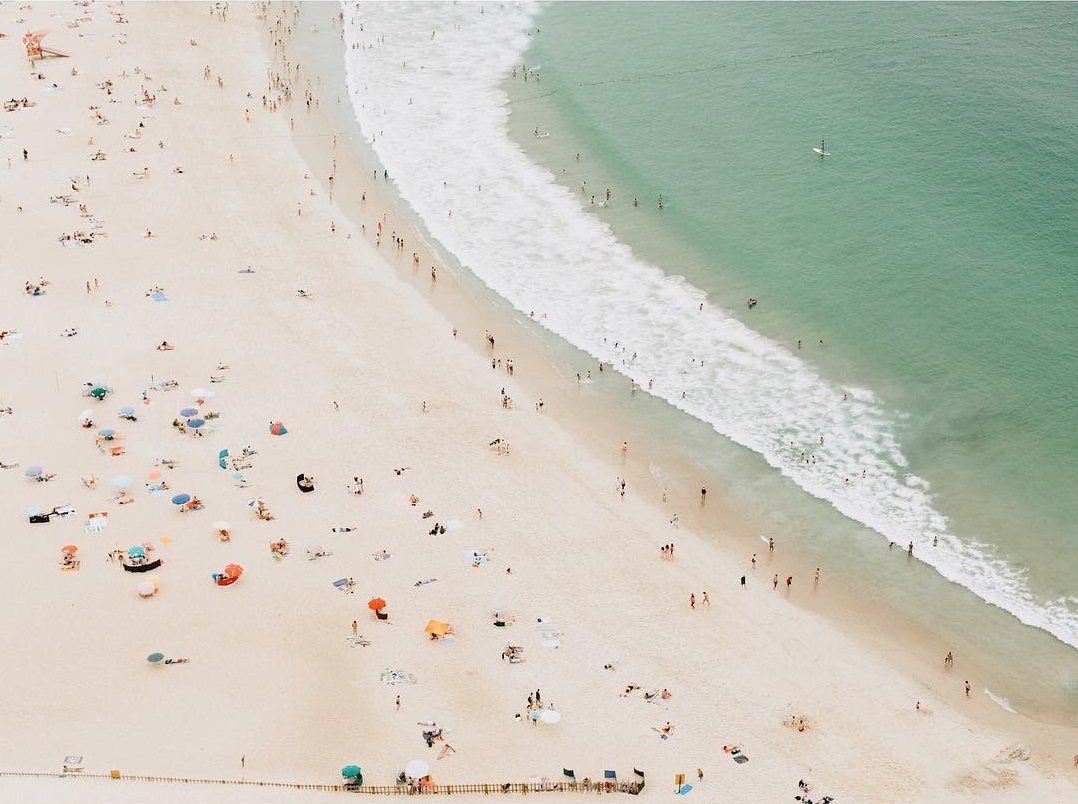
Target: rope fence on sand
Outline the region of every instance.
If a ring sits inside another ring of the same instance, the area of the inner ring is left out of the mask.
[[[544,792],[587,792],[599,794],[619,792],[637,794],[643,786],[642,781],[627,782],[608,779],[593,782],[559,781],[416,785],[410,784],[384,785],[356,785],[305,783],[238,779],[209,779],[139,775],[114,771],[110,773],[7,771],[0,771],[0,778],[50,778],[95,779],[114,781],[134,781],[175,784],[241,786],[356,793],[376,795],[427,795],[463,793],[498,794]]]

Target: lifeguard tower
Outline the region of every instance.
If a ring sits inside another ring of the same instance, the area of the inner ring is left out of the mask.
[[[55,57],[67,57],[67,54],[58,51],[43,47],[42,42],[43,38],[50,32],[46,30],[40,30],[33,32],[28,32],[22,36],[22,40],[26,48],[26,53],[28,58],[32,63],[37,60]]]

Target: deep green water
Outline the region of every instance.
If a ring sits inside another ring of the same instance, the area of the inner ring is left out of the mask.
[[[838,382],[856,382],[874,390],[905,420],[901,443],[914,471],[931,483],[937,506],[957,535],[987,543],[1045,597],[1074,595],[1078,553],[1078,327],[1073,314],[1077,295],[1078,110],[1072,96],[1078,81],[1078,6],[1068,4],[556,3],[545,5],[527,62],[538,66],[542,81],[514,89],[515,126],[552,132],[550,138],[522,142],[572,187],[615,188],[609,219],[619,236],[672,274],[678,272],[761,331],[789,345],[805,341],[803,354]],[[658,192],[665,198],[663,214],[640,216],[628,199],[652,208]],[[821,160],[809,151],[824,137],[832,157]],[[741,302],[750,295],[761,299],[758,309],[744,313]]]

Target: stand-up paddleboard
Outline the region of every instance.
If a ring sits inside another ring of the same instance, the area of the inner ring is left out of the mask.
[[[826,140],[821,140],[820,146],[812,148],[813,152],[818,155],[822,158],[831,156],[830,152],[826,151]]]

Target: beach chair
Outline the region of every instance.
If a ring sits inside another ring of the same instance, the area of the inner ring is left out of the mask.
[[[568,780],[568,784],[571,785],[570,789],[576,789],[577,781],[575,775],[575,771],[572,769],[563,768],[563,774]]]
[[[638,778],[636,782],[630,787],[630,794],[638,795],[645,787],[645,773],[634,767],[633,772]]]

